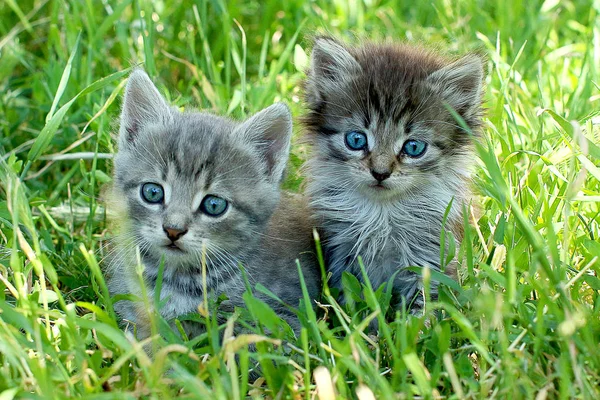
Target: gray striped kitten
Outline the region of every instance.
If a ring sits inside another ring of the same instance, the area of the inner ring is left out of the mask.
[[[302,296],[295,260],[299,257],[310,295],[314,298],[319,294],[320,275],[313,256],[312,226],[303,199],[286,194],[280,199],[280,185],[289,153],[292,126],[290,110],[283,104],[272,105],[242,123],[202,112],[181,112],[167,104],[145,72],[136,69],[129,78],[123,103],[119,135],[119,149],[115,159],[113,202],[122,210],[121,231],[115,243],[117,248],[110,260],[109,275],[109,288],[112,294],[129,293],[141,297],[143,292],[136,274],[136,253],[138,248],[144,268],[145,290],[151,305],[161,259],[165,262],[161,296],[166,303],[159,311],[167,321],[197,311],[203,299],[202,258],[205,251],[208,296],[228,295],[227,309],[244,305],[242,298],[245,288],[238,262],[244,266],[251,285],[261,283],[289,305],[297,307]],[[143,302],[120,301],[116,305],[116,310],[123,319],[136,325],[139,338],[149,336],[149,314]],[[296,316],[280,303],[266,297],[266,302],[297,330],[299,325]],[[198,324],[190,323],[185,326],[190,336],[203,331]]]
[[[357,47],[349,47],[331,38],[321,37],[315,41],[305,87],[305,98],[310,110],[304,120],[313,154],[306,166],[308,179],[307,191],[322,234],[333,286],[340,286],[343,270],[362,278],[357,258],[362,257],[369,278],[375,289],[396,274],[393,284],[396,306],[400,306],[402,299],[416,311],[423,306],[422,285],[419,275],[406,269],[411,266],[444,269],[449,276],[456,274],[455,261],[446,266],[441,265],[440,249],[444,215],[448,205],[452,203],[445,229],[451,231],[458,242],[462,237],[462,206],[470,198],[469,185],[473,160],[473,138],[459,126],[448,107],[456,111],[476,135],[480,131],[483,69],[479,56],[471,55],[452,61],[419,47],[400,44],[367,44]],[[437,282],[432,281],[432,296],[437,296]]]

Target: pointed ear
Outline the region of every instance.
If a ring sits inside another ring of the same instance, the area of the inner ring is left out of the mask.
[[[361,66],[342,44],[331,38],[327,37],[318,37],[315,41],[311,55],[310,68],[308,72],[307,98],[309,102],[320,102],[322,92],[327,92],[330,87],[335,86],[361,71]]]
[[[266,164],[266,169],[269,181],[278,184],[282,179],[288,159],[291,141],[292,131],[292,117],[289,109],[284,103],[277,103],[259,112],[247,120],[237,129],[235,133],[245,138],[259,153],[261,158]]]
[[[120,140],[120,144],[133,143],[141,128],[150,123],[157,123],[171,119],[171,111],[168,105],[146,73],[140,69],[136,69],[131,74],[128,79],[123,102],[120,125]]]
[[[482,100],[483,82],[484,75],[482,59],[475,55],[468,55],[439,70],[434,72],[426,78],[426,82],[437,92],[440,93],[445,102],[456,111],[464,118],[469,118],[480,108]]]

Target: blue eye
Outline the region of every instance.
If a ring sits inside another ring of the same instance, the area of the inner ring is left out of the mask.
[[[427,148],[427,143],[417,140],[409,140],[404,143],[402,150],[403,153],[410,157],[415,158],[421,157],[425,152]]]
[[[141,195],[144,200],[149,203],[162,203],[164,198],[164,191],[161,185],[154,183],[145,183],[141,189]]]
[[[346,134],[345,138],[345,142],[348,148],[352,150],[362,150],[367,148],[367,138],[364,133],[355,131],[351,131]]]
[[[228,206],[228,202],[226,200],[216,196],[210,195],[206,195],[202,201],[200,206],[200,210],[205,214],[212,217],[217,217],[223,214],[226,210]]]

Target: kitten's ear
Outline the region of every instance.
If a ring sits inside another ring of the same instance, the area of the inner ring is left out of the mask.
[[[464,118],[468,118],[480,108],[482,100],[483,82],[484,75],[483,68],[483,62],[481,58],[475,55],[468,55],[429,75],[426,80],[436,91],[440,93],[445,102],[456,111]]]
[[[358,73],[362,70],[361,66],[342,44],[331,38],[327,37],[319,37],[315,40],[311,55],[310,68],[308,72],[308,78],[307,97],[310,102],[316,102],[320,101],[322,91],[327,91],[332,85],[336,85],[341,82]]]
[[[143,126],[150,123],[157,123],[168,120],[172,117],[170,108],[146,73],[140,69],[136,69],[130,75],[126,86],[122,109],[120,125],[120,143],[132,143]]]
[[[292,132],[292,117],[289,109],[284,103],[277,103],[259,112],[247,120],[236,130],[235,134],[243,137],[252,144],[259,153],[262,160],[266,163],[268,178],[274,183],[278,184],[283,177],[289,154]]]

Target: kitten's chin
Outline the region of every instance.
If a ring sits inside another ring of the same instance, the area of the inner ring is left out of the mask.
[[[371,200],[378,201],[385,201],[394,200],[401,197],[401,191],[389,185],[384,182],[380,184],[372,184],[364,185],[361,191],[364,196]]]
[[[161,259],[164,255],[165,259],[174,260],[178,260],[186,258],[189,256],[189,251],[188,251],[180,245],[169,244],[169,245],[162,244],[155,247],[153,251],[156,257]]]

